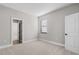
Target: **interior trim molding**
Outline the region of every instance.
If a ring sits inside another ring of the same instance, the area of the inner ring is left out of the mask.
[[[6,48],[12,46],[12,44],[7,45],[1,46],[0,45],[0,49]],[[23,43],[29,43],[29,42],[37,40],[38,39],[33,39],[31,40],[23,41]]]
[[[58,43],[53,41],[49,41],[44,39],[40,39],[40,40],[48,43],[53,44],[64,47],[64,44]]]
[[[7,45],[1,46],[0,45],[0,49],[6,48],[12,46],[12,44]]]

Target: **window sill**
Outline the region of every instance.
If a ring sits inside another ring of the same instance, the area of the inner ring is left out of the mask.
[[[41,34],[49,34],[46,32],[41,32]]]

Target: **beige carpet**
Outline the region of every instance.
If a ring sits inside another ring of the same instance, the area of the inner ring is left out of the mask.
[[[64,49],[66,48],[62,47],[56,45],[50,44],[40,41],[30,41],[32,42],[20,44],[9,47],[8,48],[0,49],[0,55],[72,55],[75,54],[71,52]]]

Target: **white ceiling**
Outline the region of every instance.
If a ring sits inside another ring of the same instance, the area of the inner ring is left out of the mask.
[[[70,4],[68,3],[4,3],[1,5],[4,5],[11,8],[16,9],[16,10],[24,12],[35,16],[40,16],[47,13],[51,11],[53,11],[57,9],[61,8],[65,6],[68,6]]]

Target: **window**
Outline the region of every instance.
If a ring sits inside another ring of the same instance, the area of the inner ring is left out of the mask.
[[[41,33],[47,33],[47,20],[42,20],[41,23]]]

